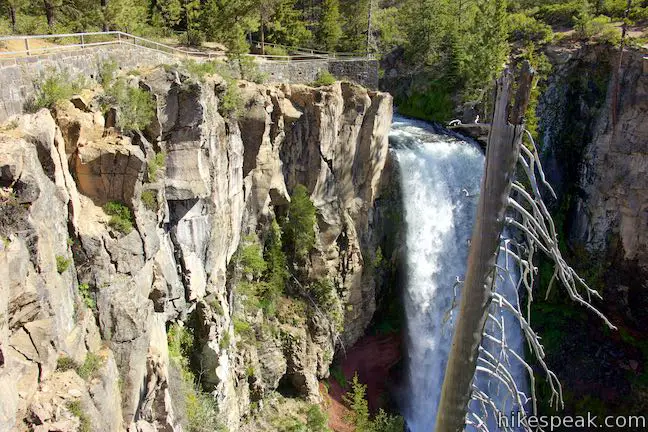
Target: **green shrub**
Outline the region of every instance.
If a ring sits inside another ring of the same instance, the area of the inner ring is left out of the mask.
[[[190,29],[183,34],[180,38],[180,44],[187,45],[193,47],[198,47],[202,46],[202,45],[205,40],[205,35],[202,31],[195,29]]]
[[[454,108],[455,104],[452,98],[452,90],[447,88],[443,83],[435,82],[430,82],[424,91],[412,90],[408,96],[404,97],[399,97],[396,104],[400,113],[407,116],[432,121],[445,122],[454,117]]]
[[[104,89],[108,88],[113,81],[116,77],[117,72],[119,69],[119,64],[113,59],[104,61],[99,68],[99,79],[100,83]]]
[[[229,332],[230,331],[225,331],[219,344],[219,347],[222,349],[226,349],[229,347],[231,340],[231,336]]]
[[[47,24],[47,21],[44,14],[33,15],[24,13],[20,13],[17,17],[17,23],[16,34],[38,35],[47,34],[50,30]]]
[[[244,276],[249,277],[254,280],[258,280],[267,269],[267,265],[264,260],[261,247],[255,236],[247,236],[241,243],[235,257],[236,262],[239,265]]]
[[[164,168],[166,164],[166,152],[162,151],[155,154],[153,158],[148,162],[147,169],[149,181],[153,182],[157,180],[157,176],[160,170]]]
[[[619,29],[615,27],[610,25],[605,27],[595,38],[600,42],[615,46],[619,45],[621,41],[621,33]]]
[[[208,75],[212,75],[217,74],[222,67],[214,61],[198,62],[192,59],[188,59],[182,62],[184,67],[191,76],[197,79],[202,81]]]
[[[145,208],[153,212],[157,212],[158,206],[157,195],[155,191],[151,190],[146,190],[141,193],[141,199],[143,204]]]
[[[596,1],[602,3],[602,6],[598,12],[607,16],[615,18],[624,18],[625,10],[627,6],[627,0],[598,0]],[[634,10],[637,8],[636,4],[639,3],[635,0],[636,1],[632,2],[636,5],[631,9]]]
[[[309,432],[329,432],[330,430],[328,427],[328,418],[326,414],[322,410],[320,406],[316,404],[311,404],[307,410],[306,414],[307,418],[307,424]]]
[[[124,204],[117,201],[111,201],[103,206],[105,213],[111,216],[108,224],[112,228],[124,234],[129,234],[133,228],[133,216],[131,210]]]
[[[310,432],[305,424],[300,420],[294,417],[280,417],[282,418],[277,418],[273,421],[273,425],[278,432]]]
[[[373,421],[373,428],[375,432],[403,432],[404,428],[404,421],[403,417],[395,415],[390,415],[386,413],[383,409],[380,409],[378,414],[375,417]]]
[[[306,325],[308,307],[304,300],[282,296],[277,300],[277,317],[280,322],[286,324],[298,327]]]
[[[247,322],[236,317],[233,321],[234,331],[245,339],[252,339],[254,336],[254,331],[251,325]]]
[[[255,370],[253,365],[249,364],[246,368],[246,376],[249,377],[253,377],[255,374]]]
[[[235,61],[238,67],[241,79],[254,82],[258,84],[264,83],[268,76],[260,71],[254,57],[246,56],[239,56]]]
[[[185,415],[181,420],[184,429],[190,432],[223,431],[222,425],[218,421],[218,408],[215,400],[211,395],[203,391],[199,383],[197,383],[194,375],[189,366],[189,358],[193,349],[194,341],[193,334],[186,328],[178,324],[172,324],[167,331],[169,357],[171,362],[170,375],[171,382],[169,387],[172,392],[172,397],[178,406],[177,412]]]
[[[343,398],[345,402],[351,410],[348,420],[355,426],[357,432],[402,432],[404,427],[404,419],[400,416],[391,416],[381,409],[376,417],[372,420],[369,413],[368,404],[366,398],[366,386],[360,383],[356,373],[353,379],[351,392],[344,395]]]
[[[334,84],[336,82],[336,78],[328,71],[323,70],[319,72],[318,73],[316,79],[312,84],[312,86],[316,87],[327,86]]]
[[[225,85],[219,93],[219,99],[218,112],[224,117],[234,117],[238,116],[243,107],[244,102],[237,82],[235,79],[229,77],[223,76],[225,81]]]
[[[613,45],[620,43],[621,37],[621,33],[619,29],[612,25],[611,18],[602,15],[593,18],[585,12],[584,12],[576,18],[576,35],[581,38],[587,39],[594,38],[599,41],[609,43]]]
[[[293,192],[286,217],[283,219],[282,228],[284,236],[284,250],[293,260],[304,262],[308,257],[311,249],[314,247],[316,239],[315,235],[316,213],[316,209],[310,198],[308,191],[305,186],[298,184],[295,188]]]
[[[287,263],[286,256],[283,250],[283,244],[281,228],[275,219],[273,220],[265,241],[264,258],[267,264],[267,269],[265,278],[270,286],[269,289],[273,295],[279,296],[283,294],[286,282],[289,275],[287,268]]]
[[[87,380],[93,376],[103,364],[103,360],[99,355],[89,352],[88,352],[83,364],[79,365],[71,357],[63,356],[57,359],[57,365],[56,370],[62,372],[70,370],[74,370],[82,379]]]
[[[369,415],[368,403],[365,397],[366,393],[366,385],[360,383],[357,373],[356,373],[353,378],[351,386],[351,392],[344,395],[343,399],[351,410],[349,421],[355,426],[357,432],[367,432],[371,431],[371,422]]]
[[[70,81],[68,76],[51,68],[42,80],[36,84],[36,95],[30,107],[33,111],[43,108],[53,108],[57,102],[70,99],[74,94],[79,92],[83,88],[85,84],[82,79]]]
[[[244,305],[254,311],[262,308],[266,318],[275,317],[278,301],[282,296],[288,275],[285,255],[282,249],[281,230],[274,220],[265,240],[265,248],[263,252],[255,236],[248,236],[241,243],[237,252],[234,257],[236,265],[241,271],[245,279],[237,285],[237,292],[245,296]]]
[[[629,18],[634,21],[641,22],[647,21],[648,19],[648,4],[645,5],[647,6],[641,7],[637,6],[632,8]]]
[[[288,52],[285,48],[278,46],[270,46],[266,45],[264,49],[265,49],[265,55],[274,56],[288,56]]]
[[[225,312],[222,306],[218,300],[214,298],[209,304],[213,312],[220,316],[223,316]]]
[[[56,265],[57,271],[60,275],[61,274],[66,271],[69,267],[72,261],[70,259],[66,259],[64,256],[58,255],[56,257]]]
[[[103,359],[99,355],[89,352],[88,352],[85,359],[83,364],[76,368],[78,375],[82,378],[86,380],[92,377],[99,369],[103,364]]]
[[[188,359],[193,348],[194,340],[193,334],[188,329],[181,325],[174,323],[169,328],[167,332],[167,336],[169,352],[170,357],[174,358],[183,363],[183,367],[188,367],[189,363]]]
[[[517,13],[509,15],[509,39],[513,41],[529,41],[540,44],[550,42],[553,38],[553,32],[551,26],[543,22],[538,21],[534,18],[521,13]]]
[[[315,299],[321,310],[335,326],[335,327],[340,333],[342,330],[344,317],[341,308],[335,287],[333,283],[330,279],[319,279],[309,285],[309,291],[311,295]]]
[[[78,368],[78,364],[71,358],[67,356],[62,356],[57,359],[57,365],[56,370],[62,372],[64,372],[70,370],[75,370]]]
[[[565,3],[558,3],[541,6],[534,16],[534,17],[543,21],[551,25],[572,26],[575,24],[575,18],[581,10],[584,2],[576,0]]]
[[[7,19],[3,17],[0,17],[0,35],[4,36],[12,34],[13,32],[11,25]],[[4,47],[6,45],[2,42],[0,42],[0,47]]]
[[[120,113],[118,126],[125,132],[130,132],[138,130],[142,130],[151,123],[155,116],[156,110],[155,104],[149,92],[138,87],[130,87],[124,78],[119,78],[105,91],[104,105],[119,107]]]
[[[87,283],[83,283],[79,285],[79,293],[87,307],[92,310],[96,310],[96,302],[91,291],[90,287]]]
[[[72,415],[78,418],[80,423],[77,432],[92,432],[92,425],[89,417],[83,409],[81,402],[78,400],[74,400],[67,403],[67,408]]]

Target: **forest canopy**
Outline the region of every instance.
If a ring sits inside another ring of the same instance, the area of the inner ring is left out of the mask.
[[[482,101],[488,92],[488,86],[512,54],[538,58],[538,48],[561,37],[595,39],[603,43],[619,44],[621,23],[643,23],[648,20],[648,0],[633,0],[629,10],[627,0],[33,0],[0,0],[0,34],[38,34],[118,30],[152,38],[165,38],[165,42],[198,46],[206,42],[219,42],[233,54],[247,53],[254,47],[260,54],[287,55],[291,47],[374,54],[380,60],[386,74],[383,84],[393,93],[401,112],[422,118],[441,120],[449,118],[458,105]]]

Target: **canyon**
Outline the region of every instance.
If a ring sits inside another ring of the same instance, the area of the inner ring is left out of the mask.
[[[229,81],[215,74],[199,78],[178,67],[148,66],[122,73],[131,87],[142,89],[155,101],[155,119],[141,131],[125,133],[117,127],[120,111],[104,109],[98,89],[85,90],[50,109],[13,116],[0,129],[0,385],[0,430],[69,431],[81,430],[178,431],[188,427],[183,373],[189,369],[218,407],[218,425],[231,431],[273,431],[285,417],[306,423],[306,409],[327,400],[325,381],[338,404],[345,390],[329,376],[335,363],[349,380],[356,371],[367,384],[371,410],[387,406],[383,393],[394,392],[392,380],[402,367],[407,329],[397,328],[387,337],[366,334],[386,320],[390,310],[402,308],[405,239],[400,177],[398,161],[388,142],[394,109],[391,95],[344,81],[321,87]],[[550,202],[568,258],[590,285],[600,290],[606,300],[599,305],[622,330],[609,335],[594,317],[568,308],[561,298],[539,299],[533,316],[550,352],[548,361],[568,390],[567,411],[604,402],[608,409],[645,409],[645,351],[648,233],[648,61],[642,50],[628,49],[619,63],[618,50],[602,44],[547,47],[553,70],[540,85],[538,145],[549,180],[557,190],[557,199]],[[245,265],[250,251],[269,262],[264,253],[279,224],[285,237],[286,223],[299,188],[304,188],[315,210],[314,245],[300,262],[273,310],[247,289],[260,281]],[[229,86],[237,86],[241,106],[234,114],[224,111]],[[539,263],[539,285],[548,284],[546,263]],[[349,430],[343,418],[334,418],[337,430]],[[129,216],[129,229],[114,213]]]

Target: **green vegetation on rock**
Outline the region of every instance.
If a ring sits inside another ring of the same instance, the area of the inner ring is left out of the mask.
[[[74,370],[79,376],[85,380],[87,380],[94,376],[101,366],[105,363],[102,357],[92,352],[88,352],[83,363],[79,364],[71,358],[67,356],[58,357],[56,370],[62,372],[70,370]]]
[[[310,194],[304,185],[299,184],[295,187],[291,196],[291,200],[286,217],[282,220],[281,224],[283,232],[284,246],[287,255],[294,262],[302,263],[306,261],[311,250],[315,244],[316,209],[310,198]]]
[[[105,204],[103,208],[106,214],[107,214],[111,217],[108,224],[112,228],[124,234],[129,234],[133,228],[134,217],[130,209],[124,204],[117,201],[110,201]]]
[[[119,76],[105,91],[105,95],[103,101],[104,105],[110,107],[115,107],[119,108],[118,125],[124,132],[131,132],[145,129],[155,117],[155,104],[150,93],[143,89],[129,85],[125,78]]]
[[[142,202],[145,208],[150,211],[157,212],[159,205],[157,199],[157,193],[152,190],[147,190],[142,192],[141,197]]]
[[[87,307],[92,311],[96,311],[97,306],[89,284],[85,283],[81,283],[79,286],[79,293]]]
[[[190,367],[190,359],[193,350],[194,336],[188,329],[179,324],[172,324],[167,331],[170,363],[170,386],[171,396],[184,429],[190,432],[218,431],[225,431],[219,420],[217,403],[212,395],[203,391],[194,373]]]
[[[322,71],[318,72],[316,80],[311,84],[315,87],[317,87],[328,86],[334,84],[336,82],[336,78],[329,72],[324,70],[325,71]]]
[[[88,415],[83,408],[80,400],[76,399],[75,400],[69,401],[66,406],[70,413],[79,419],[79,426],[77,432],[92,432],[92,426],[91,421]]]
[[[404,427],[404,421],[402,417],[391,415],[381,409],[377,415],[372,419],[369,412],[368,403],[366,399],[366,386],[360,382],[357,374],[355,374],[351,385],[351,391],[344,395],[344,401],[351,410],[349,421],[355,426],[357,432],[402,432]]]
[[[53,109],[57,102],[68,100],[75,94],[79,92],[87,85],[84,80],[80,78],[71,80],[67,74],[53,69],[49,69],[41,80],[35,83],[36,89],[36,95],[29,108],[33,111],[43,108]]]
[[[166,162],[166,152],[162,151],[155,154],[147,164],[147,169],[149,181],[154,182],[158,179],[158,175],[160,170],[164,169]]]
[[[61,274],[65,272],[68,268],[72,262],[70,259],[66,259],[64,256],[58,255],[56,257],[56,268],[58,273]]]
[[[119,66],[116,60],[110,59],[102,63],[99,68],[99,81],[104,89],[108,88],[112,83],[116,77],[119,69]]]

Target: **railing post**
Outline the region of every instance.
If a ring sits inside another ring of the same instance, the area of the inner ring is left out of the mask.
[[[85,44],[84,41],[84,35],[82,34],[80,35],[81,43],[81,48],[83,49]]]
[[[25,49],[26,51],[28,56],[31,55],[30,52],[29,44],[28,39],[29,38],[25,38],[24,41],[25,45]]]
[[[118,44],[120,45],[122,44],[121,37],[121,33],[119,33],[121,32],[117,33],[118,39]]]

